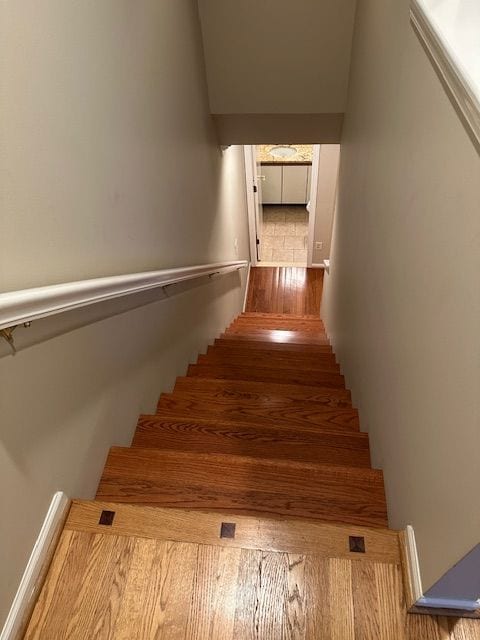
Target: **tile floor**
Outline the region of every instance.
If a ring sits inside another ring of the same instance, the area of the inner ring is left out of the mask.
[[[288,264],[306,266],[307,259],[308,213],[304,205],[294,206],[264,205],[263,212],[262,245],[261,262],[278,265]]]

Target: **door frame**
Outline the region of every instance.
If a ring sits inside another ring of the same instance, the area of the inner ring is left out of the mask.
[[[246,194],[248,218],[250,253],[250,261],[252,266],[257,266],[259,261],[257,259],[257,247],[256,214],[256,203],[254,187],[257,187],[256,169],[256,165],[254,161],[254,145],[244,145],[245,176],[246,180]]]
[[[257,214],[256,209],[257,205],[255,196],[254,187],[258,187],[254,154],[254,147],[257,145],[244,145],[245,172],[246,184],[246,196],[248,216],[249,238],[251,261],[252,266],[261,266],[261,262],[257,258],[257,235],[256,222]],[[310,185],[310,200],[309,223],[307,241],[307,267],[312,267],[313,263],[314,237],[317,208],[317,198],[321,144],[314,144],[313,151]],[[324,265],[314,265],[319,267]]]

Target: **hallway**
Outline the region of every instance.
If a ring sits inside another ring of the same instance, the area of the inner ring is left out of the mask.
[[[250,267],[250,282],[245,311],[250,312],[303,315],[315,315],[319,318],[323,281],[323,270],[298,267]]]
[[[360,431],[359,419],[319,318],[322,273],[297,269],[259,269],[251,271],[248,310],[237,317],[176,383],[172,393],[161,393],[156,414],[140,416],[131,447],[111,447],[94,501],[74,501],[25,638],[114,639],[279,640],[285,638],[311,640],[474,640],[479,622],[406,614],[402,572],[402,534],[388,528],[382,471],[371,468],[368,435]]]

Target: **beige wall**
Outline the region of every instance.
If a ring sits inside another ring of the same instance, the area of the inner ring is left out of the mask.
[[[321,145],[319,163],[319,172],[317,190],[314,236],[313,263],[322,264],[324,260],[329,258],[330,254],[333,220],[335,211],[340,153],[340,145]],[[316,249],[314,243],[318,241],[322,241],[322,249]]]
[[[323,315],[360,412],[363,428],[370,431],[374,465],[384,468],[391,526],[397,529],[411,523],[415,528],[425,589],[480,539],[480,511],[478,507],[480,432],[480,342],[479,331],[480,305],[480,214],[480,160],[409,24],[408,1],[363,0],[359,3],[352,59],[352,74],[342,148],[338,210],[334,234],[331,275],[326,277]]]
[[[234,146],[223,153],[218,148],[208,110],[198,19],[194,0],[139,1],[10,0],[0,4],[0,55],[2,84],[0,134],[1,158],[0,289],[9,290],[82,278],[229,259],[249,258],[242,149]],[[4,619],[52,495],[58,489],[72,496],[92,497],[110,444],[128,444],[139,412],[153,412],[159,392],[170,389],[175,376],[183,373],[189,360],[219,332],[241,308],[245,278],[237,273],[182,289],[178,295],[77,329],[0,360],[0,477],[1,481],[0,558],[0,623]],[[238,257],[233,246],[238,238]]]
[[[318,114],[221,114],[213,115],[219,141],[223,144],[261,144],[268,140],[274,140],[292,144],[301,143],[314,143],[331,144],[340,143],[344,113],[322,113]]]
[[[209,91],[211,111],[217,114],[297,114],[343,113],[346,100],[355,0],[297,0],[293,2],[286,0],[199,0]],[[245,143],[264,142],[268,135],[261,140],[236,140]]]

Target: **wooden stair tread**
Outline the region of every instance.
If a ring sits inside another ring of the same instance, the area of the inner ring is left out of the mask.
[[[252,367],[243,367],[224,364],[210,364],[212,365],[203,364],[199,365],[195,364],[188,367],[188,376],[195,377],[212,378],[236,380],[249,380],[263,382],[281,383],[316,386],[344,389],[344,378],[341,374],[323,371],[314,371],[310,370],[306,371],[291,369],[284,369]]]
[[[293,429],[289,427],[280,428],[267,425],[240,425],[226,421],[185,418],[168,419],[157,415],[142,415],[139,419],[131,447],[168,449],[206,453],[216,453],[273,459],[294,460],[304,462],[335,464],[346,466],[371,467],[367,434],[353,431],[343,432],[317,431],[298,428]]]
[[[144,503],[193,509],[224,510],[230,512],[250,514],[266,514],[340,522],[377,527],[388,527],[382,472],[377,470],[286,461],[259,459],[229,455],[193,453],[166,450],[113,447],[110,451],[98,489],[97,498],[115,502]]]
[[[157,406],[157,411],[167,411],[172,414],[178,411],[184,415],[225,418],[243,424],[259,423],[274,425],[282,423],[292,426],[311,428],[318,426],[333,429],[359,430],[359,422],[357,409],[330,407],[317,403],[306,404],[300,401],[291,401],[280,404],[267,403],[263,407],[248,402],[240,403],[235,399],[231,400],[204,393],[199,395],[184,395],[162,394]]]
[[[350,398],[340,389],[332,389],[320,387],[299,386],[299,389],[291,389],[296,385],[283,385],[284,389],[271,385],[264,385],[257,383],[246,384],[242,381],[219,380],[188,377],[178,377],[172,394],[161,394],[161,397],[166,396],[181,397],[185,398],[190,397],[199,400],[203,397],[206,403],[216,402],[224,404],[242,407],[256,407],[260,409],[280,407],[303,408],[306,404],[319,411],[323,410],[327,411],[341,409],[357,413],[353,407]]]
[[[399,564],[400,560],[397,531],[386,529],[326,523],[315,521],[302,521],[286,518],[259,518],[241,515],[235,516],[235,538],[223,538],[219,535],[222,523],[229,520],[228,513],[156,507],[132,504],[99,501],[73,500],[65,526],[66,530],[108,535],[148,538],[158,540],[169,540],[238,548],[302,554],[309,553],[326,557],[352,558],[348,543],[349,536],[361,536],[365,538],[365,553],[354,555],[356,561],[378,562]],[[114,512],[116,517],[108,528],[98,523],[103,510]]]
[[[253,348],[245,348],[236,343],[228,345],[211,345],[207,347],[206,355],[216,355],[225,358],[236,356],[245,357],[249,357],[254,360],[258,359],[260,360],[277,359],[285,361],[327,365],[338,366],[333,352],[329,352],[311,353],[307,351],[292,351],[279,349]]]
[[[302,332],[322,335],[326,335],[324,325],[320,321],[316,322],[310,321],[299,321],[267,320],[237,319],[230,324],[228,330],[233,329],[246,330],[247,332],[251,329],[278,330],[285,330]]]
[[[211,351],[206,354],[200,354],[197,359],[197,364],[229,364],[239,366],[267,368],[294,369],[299,368],[303,370],[328,371],[340,374],[340,366],[331,358],[327,359],[295,358],[295,356],[288,357],[271,355],[267,357],[256,357],[248,353],[224,353],[217,351]]]
[[[234,336],[230,336],[227,338],[217,338],[214,342],[214,346],[221,346],[225,348],[238,348],[259,350],[278,351],[285,353],[290,353],[290,352],[302,354],[303,353],[311,355],[318,354],[334,354],[330,344],[319,345],[286,343],[277,343],[259,340],[255,340],[251,341],[242,339],[236,340]]]
[[[206,390],[210,392],[225,392],[230,394],[260,397],[269,396],[276,396],[307,401],[319,401],[333,406],[352,407],[350,392],[343,388],[336,388],[278,383],[267,383],[245,380],[229,380],[210,378],[199,378],[180,376],[176,380],[173,392],[181,391]]]
[[[231,338],[237,340],[245,340],[250,341],[255,340],[259,340],[263,342],[299,344],[308,345],[324,345],[331,346],[327,337],[311,337],[299,332],[287,331],[261,330],[253,330],[242,332],[223,332],[220,337],[224,339]]]

